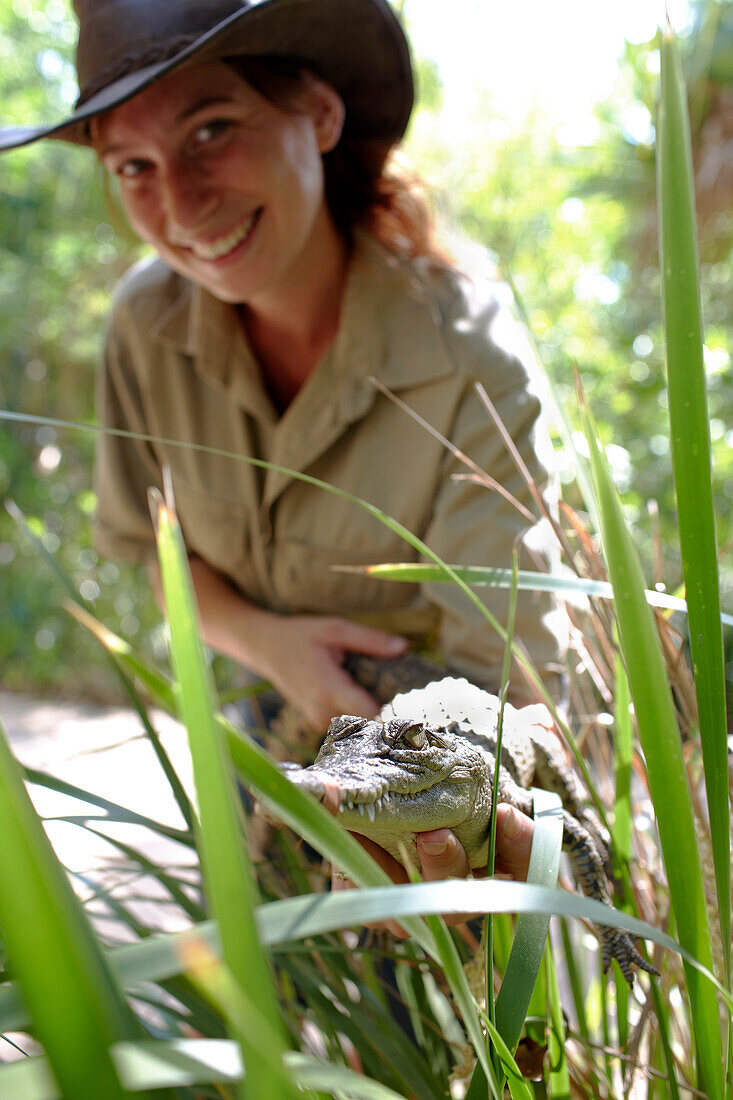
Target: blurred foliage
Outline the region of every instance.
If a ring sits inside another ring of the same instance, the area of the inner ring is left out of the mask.
[[[477,95],[472,136],[462,144],[440,129],[439,105],[419,115],[411,131],[412,155],[430,180],[439,181],[438,208],[471,239],[487,246],[499,276],[510,282],[530,326],[559,403],[578,427],[571,366],[576,363],[601,431],[630,522],[635,525],[649,580],[673,590],[682,582],[671,468],[655,200],[654,119],[658,89],[659,54],[656,39],[642,44],[626,44],[613,97],[596,107],[597,137],[587,148],[564,143],[563,127],[535,114],[520,129],[496,112],[490,94]],[[733,5],[711,0],[691,4],[689,32],[681,38],[690,98],[700,237],[701,271],[715,491],[725,610],[733,605],[730,553],[733,537],[733,332],[730,312],[733,261]],[[566,496],[578,507],[574,486],[566,485]],[[567,459],[566,478],[573,477],[572,462]]]
[[[486,247],[501,276],[511,278],[560,401],[577,427],[570,366],[577,362],[630,517],[639,532],[649,578],[673,589],[681,581],[669,453],[654,196],[653,114],[658,80],[656,44],[626,47],[614,96],[596,109],[599,137],[587,148],[563,143],[562,127],[536,114],[517,127],[495,114],[489,94],[477,95],[474,130],[463,140],[441,128],[442,87],[435,62],[420,61],[421,107],[411,127],[407,150],[421,174],[435,185],[436,207],[468,237]],[[124,269],[141,254],[105,198],[101,174],[88,151],[50,141],[0,158],[0,405],[14,411],[94,423],[94,377],[101,352],[110,291]],[[719,545],[726,548],[733,539],[733,454],[730,298],[733,228],[729,131],[733,74],[733,23],[731,3],[695,2],[686,53],[698,177],[715,183],[701,191],[701,252]],[[92,435],[37,426],[2,424],[0,428],[0,494],[43,523],[45,542],[99,616],[149,654],[161,644],[159,620],[139,571],[99,560],[90,547]],[[2,510],[0,514],[0,660],[3,687],[109,698],[113,692],[87,638],[61,610],[61,586],[17,524]],[[74,100],[73,25],[63,1],[0,0],[0,97],[3,123],[61,117]],[[730,570],[724,605],[731,611]]]

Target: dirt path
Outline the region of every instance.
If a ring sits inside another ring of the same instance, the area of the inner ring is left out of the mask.
[[[184,824],[163,772],[133,710],[39,700],[0,690],[0,719],[17,758],[26,766],[44,771],[164,824],[180,828]],[[95,913],[102,932],[114,938],[128,938],[103,902],[90,899],[101,889],[112,889],[115,897],[134,901],[136,914],[155,928],[174,930],[188,923],[181,912],[165,902],[161,889],[154,879],[133,876],[116,846],[81,826],[58,820],[47,821],[47,831],[62,862],[73,874],[75,887]],[[183,868],[187,878],[192,878],[195,859],[188,849],[137,825],[99,822],[100,832],[133,846],[158,863]],[[188,792],[192,790],[190,762],[184,734],[179,724],[165,714],[153,711],[150,716]],[[29,789],[38,812],[46,819],[89,813],[97,816],[101,811],[79,800],[34,785]]]

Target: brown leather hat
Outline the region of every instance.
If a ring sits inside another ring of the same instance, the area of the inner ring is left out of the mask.
[[[300,60],[337,89],[345,101],[349,128],[353,134],[395,142],[403,135],[412,109],[414,93],[408,45],[398,21],[387,0],[73,0],[79,24],[77,63],[80,94],[74,113],[60,122],[0,129],[0,151],[25,145],[47,136],[89,145],[88,123],[91,118],[127,100],[175,68],[185,64],[231,56],[288,57]]]

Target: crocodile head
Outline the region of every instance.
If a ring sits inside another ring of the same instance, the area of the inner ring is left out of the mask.
[[[283,766],[290,780],[322,799],[327,793],[338,802],[338,818],[350,830],[370,838],[400,860],[400,844],[414,853],[414,834],[441,827],[452,828],[465,848],[472,866],[485,864],[490,803],[490,777],[484,756],[465,740],[415,721],[396,718],[386,722],[345,715],[333,719],[313,764],[305,769],[289,763]]]

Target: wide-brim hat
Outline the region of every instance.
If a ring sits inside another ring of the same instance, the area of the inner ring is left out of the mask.
[[[79,24],[77,63],[80,96],[73,114],[58,122],[0,129],[0,152],[48,137],[89,145],[89,120],[125,102],[172,70],[186,64],[235,56],[295,58],[335,87],[345,102],[349,131],[356,136],[394,142],[403,136],[413,106],[414,92],[408,44],[399,23],[387,0],[74,0]]]

